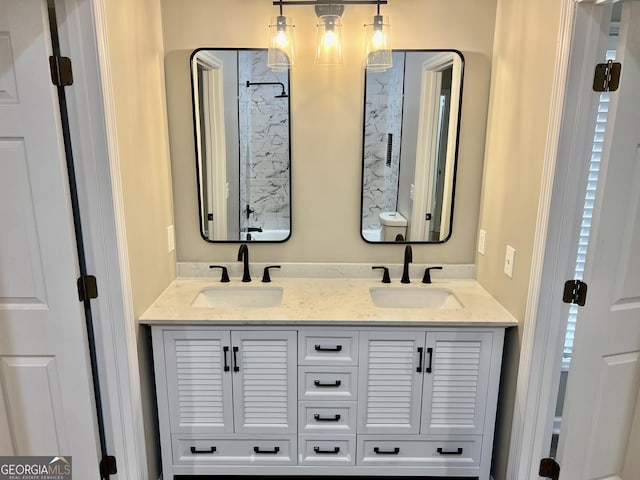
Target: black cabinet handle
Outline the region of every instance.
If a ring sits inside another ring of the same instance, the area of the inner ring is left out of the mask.
[[[341,416],[340,414],[335,414],[334,417],[321,417],[320,414],[314,414],[314,419],[317,421],[322,421],[331,422],[335,421],[336,422],[340,420]]]
[[[321,345],[317,344],[315,346],[315,350],[318,351],[336,352],[340,352],[342,349],[342,345],[337,345],[334,347],[322,347]]]
[[[340,386],[341,385],[341,381],[339,380],[337,380],[333,383],[321,383],[321,381],[319,380],[315,380],[313,384],[317,387],[331,387],[335,388]]]
[[[239,372],[240,370],[237,359],[237,354],[239,350],[239,347],[235,346],[234,346],[232,350],[233,350],[233,361],[234,365],[233,370],[235,372]]]
[[[395,455],[399,454],[401,448],[397,447],[396,447],[392,450],[382,450],[381,451],[379,447],[374,447],[374,453],[378,454],[379,455]]]
[[[194,446],[190,447],[191,454],[211,454],[215,452],[216,452],[217,448],[215,446],[211,446],[209,449],[205,450],[199,450]]]
[[[228,362],[227,355],[229,351],[229,347],[228,346],[224,346],[223,348],[224,364],[224,371],[226,372],[230,371],[230,366],[229,368]]]
[[[445,451],[441,448],[437,448],[437,453],[443,455],[462,455],[463,451],[463,449],[464,448],[460,447],[455,451]]]
[[[340,448],[335,446],[333,450],[321,450],[319,446],[314,446],[314,452],[317,454],[338,454],[340,450]]]
[[[416,370],[418,373],[422,372],[423,366],[423,359],[424,351],[423,347],[417,347],[417,351],[419,356],[419,364]]]
[[[261,450],[260,447],[256,446],[254,448],[254,452],[258,454],[278,454],[280,450],[281,449],[277,446],[272,449],[274,450]]]
[[[434,348],[429,347],[428,349],[427,347],[427,353],[429,357],[428,365],[425,369],[426,374],[427,373],[431,373],[432,371],[433,350],[433,349]]]

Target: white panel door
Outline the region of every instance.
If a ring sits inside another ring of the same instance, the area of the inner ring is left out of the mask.
[[[492,332],[441,331],[440,332],[428,332],[426,341],[427,355],[426,362],[431,371],[425,373],[421,427],[421,434],[479,434],[483,432],[492,349]]]
[[[166,371],[171,433],[233,433],[233,417],[230,336],[229,330],[186,330],[172,331],[164,331],[165,366]]]
[[[56,92],[50,81],[48,58],[51,52],[46,0],[0,0],[0,455],[73,455],[74,478],[99,478],[98,468],[99,448],[84,315],[76,290],[77,260]]]
[[[611,93],[610,122],[604,147],[600,190],[597,197],[585,277],[589,289],[586,306],[581,309],[576,332],[571,370],[569,375],[558,456],[561,467],[561,478],[567,480],[620,479],[625,458],[640,379],[640,90],[640,1],[631,1],[623,5],[617,60],[622,62],[622,73],[619,91]],[[637,457],[638,451],[626,453]]]
[[[411,434],[419,434],[421,400],[425,353],[425,332],[386,330],[388,331],[360,332],[360,367],[358,401],[358,433]]]
[[[231,331],[233,360],[234,421],[236,433],[269,434],[297,433],[297,331],[277,331],[266,330],[262,331]]]

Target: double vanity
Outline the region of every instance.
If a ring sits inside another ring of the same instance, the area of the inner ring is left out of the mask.
[[[381,283],[377,273],[319,278],[295,276],[295,265],[284,265],[267,284],[258,278],[247,284],[233,276],[229,283],[220,283],[217,277],[178,278],[141,317],[152,333],[164,480],[181,475],[240,475],[419,476],[489,478],[505,328],[515,325],[514,319],[473,279],[447,279],[447,266],[433,284],[411,283],[403,286],[394,275],[391,285]]]

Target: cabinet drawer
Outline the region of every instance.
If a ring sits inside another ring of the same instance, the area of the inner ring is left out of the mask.
[[[356,435],[337,435],[333,436],[327,435],[312,436],[304,435],[299,436],[299,465],[355,465],[355,455]]]
[[[358,455],[357,464],[362,466],[383,465],[399,465],[446,467],[478,467],[480,462],[481,436],[462,437],[458,439],[451,437],[416,436],[392,435],[378,436],[358,435],[357,448]]]
[[[271,438],[257,436],[245,439],[234,437],[217,437],[172,435],[173,464],[178,465],[241,465],[245,464],[258,465],[296,465],[297,444],[295,436]]]
[[[320,402],[299,402],[299,432],[304,433],[327,434],[331,433],[346,434],[356,434],[356,402]]]
[[[356,400],[357,396],[356,394],[357,384],[356,375],[357,367],[301,367],[299,370],[299,400]]]
[[[333,334],[326,331],[300,330],[298,339],[299,345],[298,351],[299,353],[299,365],[333,365],[356,366],[358,359],[358,331],[345,331],[335,330]]]

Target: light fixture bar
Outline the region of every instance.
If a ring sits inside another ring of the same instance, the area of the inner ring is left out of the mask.
[[[380,4],[385,5],[389,2],[386,0],[379,0],[381,1],[373,0],[317,0],[319,1],[311,0],[274,0],[272,5],[325,5],[329,4],[334,5],[373,5]]]

